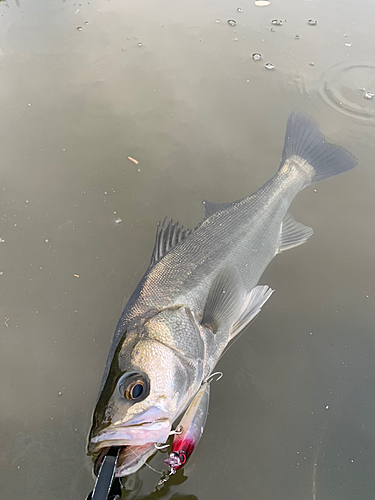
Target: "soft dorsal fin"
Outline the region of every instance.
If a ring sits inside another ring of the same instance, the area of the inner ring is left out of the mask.
[[[178,222],[173,222],[173,220],[167,221],[166,217],[162,223],[158,223],[156,235],[155,244],[152,255],[150,265],[153,266],[158,262],[175,246],[187,237],[192,231],[188,229],[184,229],[182,225],[181,227]]]
[[[312,236],[313,232],[312,228],[296,221],[293,216],[287,212],[282,223],[279,244],[278,253],[300,245],[306,242],[308,238]]]
[[[231,325],[238,315],[244,295],[240,273],[235,268],[227,267],[220,271],[214,280],[208,294],[201,324],[205,327],[209,328],[213,333],[217,333],[222,328]]]
[[[203,204],[205,208],[204,220],[205,220],[215,213],[225,209],[232,205],[231,203],[220,203],[210,202],[206,200],[203,200]]]

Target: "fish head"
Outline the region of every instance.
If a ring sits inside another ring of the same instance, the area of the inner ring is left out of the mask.
[[[129,325],[126,333],[118,344],[111,363],[107,378],[93,414],[93,422],[89,437],[88,453],[93,456],[103,454],[103,449],[113,446],[128,447],[139,446],[149,450],[150,443],[164,443],[170,434],[173,421],[178,417],[198,389],[201,382],[203,370],[202,363],[199,358],[194,359],[184,353],[176,344],[176,326],[181,327],[181,314],[184,319],[185,311],[164,311],[145,321],[139,321]],[[195,318],[189,318],[192,322]]]

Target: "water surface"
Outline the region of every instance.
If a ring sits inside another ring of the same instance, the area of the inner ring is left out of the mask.
[[[85,456],[85,442],[113,330],[121,312],[124,297],[129,297],[149,262],[157,222],[167,215],[192,228],[203,218],[202,199],[227,202],[249,195],[274,173],[279,163],[288,113],[297,107],[317,119],[330,141],[343,145],[359,158],[359,168],[345,175],[311,187],[299,195],[290,209],[298,220],[314,228],[315,234],[307,244],[276,257],[260,281],[276,290],[268,305],[217,366],[225,375],[212,389],[209,417],[203,439],[184,471],[176,475],[162,492],[151,495],[159,476],[146,468],[127,480],[125,498],[287,500],[373,500],[375,493],[375,341],[374,328],[375,96],[374,35],[371,0],[353,3],[286,0],[258,8],[253,2],[214,1],[164,2],[115,0],[35,2],[9,0],[0,4],[1,222],[0,416],[1,420],[0,492],[8,500],[84,499],[93,486],[90,459]],[[164,457],[159,453],[150,464],[161,471]],[[251,54],[262,54],[257,62]]]

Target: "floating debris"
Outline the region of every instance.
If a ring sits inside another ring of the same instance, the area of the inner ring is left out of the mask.
[[[271,2],[268,0],[256,0],[255,3],[256,6],[261,6],[259,7],[268,6]]]
[[[309,19],[307,22],[309,25],[314,26],[318,24],[318,21],[315,19]]]
[[[369,91],[366,91],[364,94],[364,98],[368,99],[372,99],[373,98],[375,94]]]
[[[266,63],[265,66],[266,69],[269,70],[273,70],[275,66],[273,65],[275,64],[270,63]]]
[[[122,219],[120,218],[116,218],[115,221],[116,224],[120,224],[122,221]]]
[[[138,165],[139,163],[139,161],[129,156],[128,155],[128,160],[132,161],[134,164]]]
[[[275,28],[271,27],[270,30],[271,32],[275,32]]]
[[[81,277],[77,274],[72,275],[77,278]]]
[[[229,26],[234,26],[236,25],[236,21],[233,19],[229,19],[228,21],[227,19],[227,24],[231,25]]]
[[[283,21],[279,19],[273,19],[271,22],[271,24],[275,25],[280,26],[283,24]]]
[[[260,53],[254,53],[253,52],[252,57],[254,61],[259,61],[262,57]]]

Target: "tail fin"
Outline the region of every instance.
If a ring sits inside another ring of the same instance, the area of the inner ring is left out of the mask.
[[[344,148],[326,142],[317,125],[314,121],[303,114],[299,112],[293,112],[288,119],[283,154],[280,169],[288,158],[294,155],[303,158],[313,169],[312,182],[317,182],[324,179],[341,173],[354,168],[357,163],[356,158]]]

